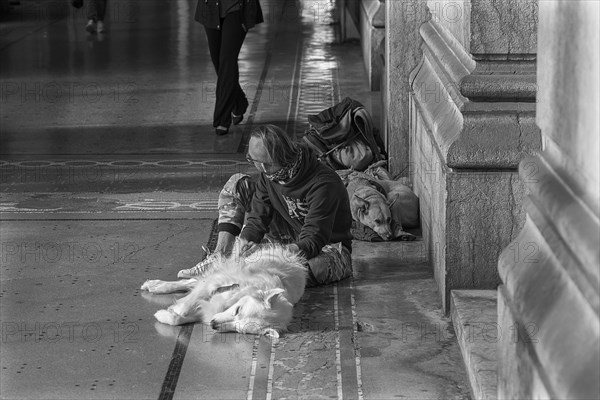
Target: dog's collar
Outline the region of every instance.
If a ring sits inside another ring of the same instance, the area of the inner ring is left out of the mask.
[[[384,193],[377,191],[371,191],[369,194],[363,197],[361,197],[363,200],[367,200],[375,196],[376,196],[383,199],[384,200],[386,200],[386,197]]]
[[[373,180],[366,180],[366,184],[363,186],[363,190],[367,188],[369,188],[372,190],[369,190],[369,194],[361,198],[366,199],[367,199],[376,195],[383,197],[385,199],[387,195],[386,194],[385,190],[382,185],[377,182]],[[355,192],[359,192],[361,188],[360,187],[355,190]]]

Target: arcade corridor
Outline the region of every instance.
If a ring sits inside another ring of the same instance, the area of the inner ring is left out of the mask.
[[[1,355],[0,399],[312,399],[316,398],[361,399],[469,399],[465,370],[449,318],[443,317],[423,242],[354,243],[354,278],[334,285],[308,289],[297,309],[289,332],[276,343],[266,338],[216,333],[202,324],[174,327],[156,323],[152,314],[174,300],[174,295],[151,295],[139,289],[146,278],[174,280],[178,270],[192,266],[204,256],[202,245],[212,246],[218,191],[232,173],[251,170],[244,157],[249,132],[253,125],[272,123],[301,134],[307,126],[306,115],[315,114],[349,96],[363,102],[379,126],[379,96],[368,89],[358,41],[339,42],[334,6],[328,1],[261,1],[266,21],[249,31],[240,55],[241,82],[251,103],[243,122],[224,136],[215,136],[212,124],[215,76],[202,27],[193,20],[196,0],[137,0],[108,2],[107,32],[95,35],[85,32],[85,12],[71,8],[68,1],[23,1],[0,21],[1,109],[0,113]]]

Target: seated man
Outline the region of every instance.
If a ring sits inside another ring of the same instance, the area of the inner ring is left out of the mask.
[[[331,283],[352,275],[351,246],[352,236],[350,232],[352,219],[349,202],[345,187],[336,172],[320,162],[310,150],[299,143],[292,141],[284,131],[274,125],[267,125],[254,130],[250,136],[247,159],[261,172],[255,183],[249,175],[235,174],[229,180],[219,195],[219,235],[215,252],[225,254],[230,252],[238,234],[242,251],[250,252],[255,245],[265,239],[288,244],[292,250],[300,252],[308,261],[308,286]],[[185,278],[199,276],[211,261],[210,257],[190,269],[180,271],[178,277]]]

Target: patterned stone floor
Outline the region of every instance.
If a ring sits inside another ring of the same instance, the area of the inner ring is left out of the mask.
[[[136,0],[109,3],[108,32],[100,36],[84,32],[85,15],[69,7],[68,2],[23,0],[0,24],[1,111],[0,160],[0,219],[1,223],[0,318],[2,324],[0,398],[81,399],[198,399],[314,399],[469,398],[462,361],[449,319],[441,315],[424,243],[354,243],[354,279],[308,290],[297,308],[289,332],[277,342],[249,335],[219,334],[200,324],[175,328],[155,322],[152,313],[175,300],[175,295],[150,295],[138,289],[146,278],[173,279],[179,269],[190,266],[204,256],[200,246],[211,242],[219,188],[232,173],[249,170],[243,156],[250,128],[255,124],[274,123],[302,135],[307,125],[306,114],[317,113],[348,95],[364,103],[378,124],[379,110],[378,94],[368,90],[358,41],[339,42],[333,1],[262,1],[266,21],[249,32],[240,57],[241,81],[251,103],[245,122],[223,137],[214,136],[211,123],[214,77],[202,28],[192,20],[196,0]]]

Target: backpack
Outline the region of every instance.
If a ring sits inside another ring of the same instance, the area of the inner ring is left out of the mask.
[[[308,116],[309,127],[302,139],[308,146],[316,152],[318,158],[335,170],[344,169],[364,170],[372,163],[385,158],[381,151],[383,144],[380,138],[373,130],[371,116],[361,103],[348,97],[341,102],[317,114]]]

